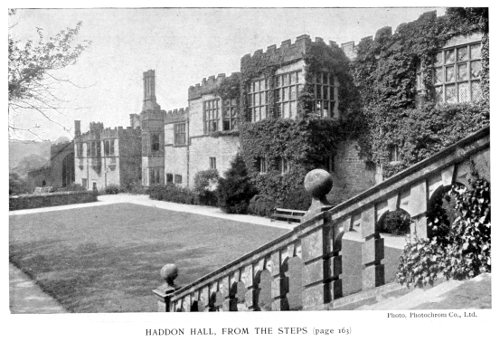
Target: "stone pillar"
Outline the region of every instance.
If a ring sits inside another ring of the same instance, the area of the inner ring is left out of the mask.
[[[335,258],[332,258],[332,248],[333,242],[329,242],[329,237],[332,237],[332,232],[331,217],[326,213],[323,217],[317,217],[315,222],[311,224],[317,228],[300,237],[302,253],[302,260],[304,264],[303,275],[303,304],[304,308],[312,308],[317,307],[329,302],[333,299],[332,295],[335,291],[331,286],[338,286],[339,283],[332,282],[332,271],[334,267]],[[309,172],[305,177],[304,184],[306,191],[312,195],[312,204],[308,211],[304,217],[303,222],[310,220],[316,215],[333,207],[327,202],[326,197],[333,185],[333,180],[331,175],[326,170],[316,169]]]
[[[178,270],[176,264],[167,264],[161,269],[160,273],[161,277],[165,280],[165,284],[162,285],[153,291],[157,298],[158,304],[158,312],[167,312],[171,311],[171,299],[175,291],[179,287],[173,283],[178,274]]]
[[[363,290],[373,288],[384,284],[384,265],[380,263],[384,256],[384,240],[380,238],[379,233],[376,229],[375,206],[371,205],[362,212],[361,217],[361,234],[364,241],[362,247],[362,262],[364,266],[362,273],[362,286]]]
[[[427,186],[425,180],[411,187],[410,193],[410,197],[408,203],[408,211],[410,215],[412,220],[411,229],[411,236],[414,238],[428,238],[427,215]]]

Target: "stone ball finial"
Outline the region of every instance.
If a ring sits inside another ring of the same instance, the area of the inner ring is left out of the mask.
[[[176,265],[174,264],[167,264],[162,267],[162,268],[160,272],[161,277],[168,283],[166,284],[172,285],[177,277],[178,275],[178,269]]]
[[[333,186],[333,178],[330,173],[325,170],[321,169],[314,169],[307,173],[304,180],[304,186],[307,192],[315,199],[322,199],[329,193]]]

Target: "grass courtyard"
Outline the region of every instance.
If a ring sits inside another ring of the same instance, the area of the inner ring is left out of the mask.
[[[179,276],[176,282],[182,286],[214,270],[236,258],[283,234],[286,230],[155,208],[131,204],[113,204],[93,207],[14,216],[10,216],[10,261],[34,279],[44,291],[54,297],[70,312],[144,312],[156,310],[156,303],[151,290],[162,283],[158,272],[165,263],[176,263],[179,268]]]

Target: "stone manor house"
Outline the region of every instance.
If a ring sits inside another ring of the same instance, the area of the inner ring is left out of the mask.
[[[273,69],[272,77],[264,71],[253,73],[250,79],[246,80],[244,97],[240,92],[228,92],[222,97],[221,86],[242,78],[243,70],[227,76],[223,73],[205,78],[201,82],[190,87],[187,92],[187,108],[163,110],[156,100],[155,71],[150,69],[143,74],[144,90],[142,111],[138,114],[130,114],[130,127],[104,128],[102,123],[91,123],[88,132],[82,134],[79,121],[75,121],[74,156],[75,182],[90,190],[95,189],[99,190],[111,185],[125,186],[135,182],[147,186],[171,183],[184,187],[194,187],[194,176],[202,170],[215,169],[222,176],[240,149],[239,120],[246,112],[244,122],[255,123],[268,118],[272,107],[274,115],[284,120],[297,120],[299,111],[299,95],[307,86],[311,91],[312,111],[317,117],[339,120],[345,115],[339,106],[342,87],[336,69],[325,67],[315,70],[313,74],[307,75],[310,60],[305,57],[311,47],[320,47],[325,50],[339,48],[352,61],[356,56],[356,46],[353,41],[339,45],[334,42],[325,43],[321,38],[312,39],[305,34],[296,38],[294,42],[285,39],[279,46],[273,45],[242,57],[241,66],[264,64],[259,70]],[[481,34],[476,33],[471,35],[454,37],[436,54],[435,73],[436,102],[449,103],[473,102],[480,96],[479,75],[481,64]],[[338,144],[334,154],[327,154],[322,167],[333,174],[337,187],[348,193],[357,193],[383,180],[380,168],[360,158],[358,142],[354,140],[345,140]],[[269,161],[261,157],[257,162],[260,173],[267,173]],[[290,166],[284,157],[279,163],[282,174],[286,176]],[[421,72],[417,70],[415,79],[417,92],[423,88]],[[397,149],[390,153],[391,162],[397,163],[399,158]],[[322,53],[323,58],[328,58],[328,53]]]

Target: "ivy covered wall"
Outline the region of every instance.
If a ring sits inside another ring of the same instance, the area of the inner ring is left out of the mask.
[[[307,172],[318,167],[324,168],[329,156],[333,156],[339,142],[355,137],[360,132],[362,115],[358,92],[349,69],[349,61],[341,49],[335,44],[328,45],[318,38],[314,43],[308,38],[299,39],[290,46],[280,47],[282,53],[278,53],[273,49],[265,53],[258,51],[252,56],[243,56],[241,66],[241,102],[245,111],[239,129],[242,155],[252,178],[260,194],[273,198],[277,202],[283,201],[289,194],[303,189],[303,179]],[[297,62],[299,60],[304,60],[305,84],[298,95],[296,120],[280,119],[277,109],[273,91],[269,93],[270,114],[267,119],[254,123],[250,122],[250,117],[247,93],[251,81],[257,77],[265,77],[271,82],[270,89],[274,88],[274,76],[279,69]],[[330,72],[335,75],[339,84],[338,108],[341,116],[336,119],[322,118],[314,112],[314,93],[311,80],[313,76],[320,72]],[[286,159],[289,164],[289,172],[283,174],[280,165],[281,159]],[[267,172],[261,173],[259,167],[260,158],[266,158]]]
[[[325,166],[325,159],[345,148],[345,141],[359,145],[359,160],[352,164],[360,168],[364,159],[366,168],[357,174],[344,172],[335,188],[344,194],[354,195],[352,184],[342,187],[347,178],[364,177],[375,172],[375,165],[382,167],[385,177],[389,177],[489,124],[489,61],[488,10],[483,8],[450,8],[439,18],[435,12],[425,13],[415,21],[399,25],[394,31],[387,27],[377,31],[374,38],[363,38],[356,48],[357,57],[351,61],[333,41],[327,44],[320,39],[313,41],[307,36],[299,36],[295,42],[284,41],[279,48],[272,44],[266,51],[259,50],[242,58],[240,72],[215,84],[209,91],[223,99],[237,99],[239,111],[238,131],[209,133],[215,137],[225,135],[239,135],[241,151],[250,175],[260,194],[270,197],[278,203],[302,189],[305,174],[312,169]],[[479,33],[482,37],[481,46],[481,81],[482,99],[474,103],[436,105],[435,100],[433,72],[436,54],[451,38]],[[297,116],[295,120],[281,119],[274,91],[275,75],[284,69],[292,69],[299,66],[306,83],[297,96]],[[339,84],[338,107],[340,114],[336,119],[321,118],[315,112],[313,76],[320,72],[329,72],[334,74]],[[270,108],[266,120],[252,123],[247,93],[254,78],[267,78],[271,90],[267,99]],[[396,163],[389,162],[389,147],[397,146],[401,159]],[[421,67],[423,88],[417,91],[417,69]],[[260,173],[259,161],[262,157],[267,159],[267,172]],[[281,159],[286,159],[290,170],[282,175]],[[197,95],[195,87],[189,91]],[[362,185],[370,186],[370,179]],[[334,201],[344,199],[339,195]]]
[[[385,177],[390,176],[489,124],[489,63],[488,10],[483,8],[466,9],[462,8],[449,8],[444,16],[437,17],[435,12],[424,13],[417,21],[400,25],[392,35],[391,28],[382,28],[376,34],[374,39],[364,38],[357,47],[357,56],[351,66],[362,101],[365,131],[360,142],[365,156],[383,168]],[[448,104],[436,106],[435,101],[433,70],[436,53],[452,38],[458,36],[467,36],[474,33],[481,33],[482,37],[481,57],[482,61],[481,80],[482,100],[472,104]],[[389,150],[390,146],[397,146],[401,155],[400,163],[389,163]],[[423,94],[417,94],[416,83],[418,65],[422,68],[424,89]]]

